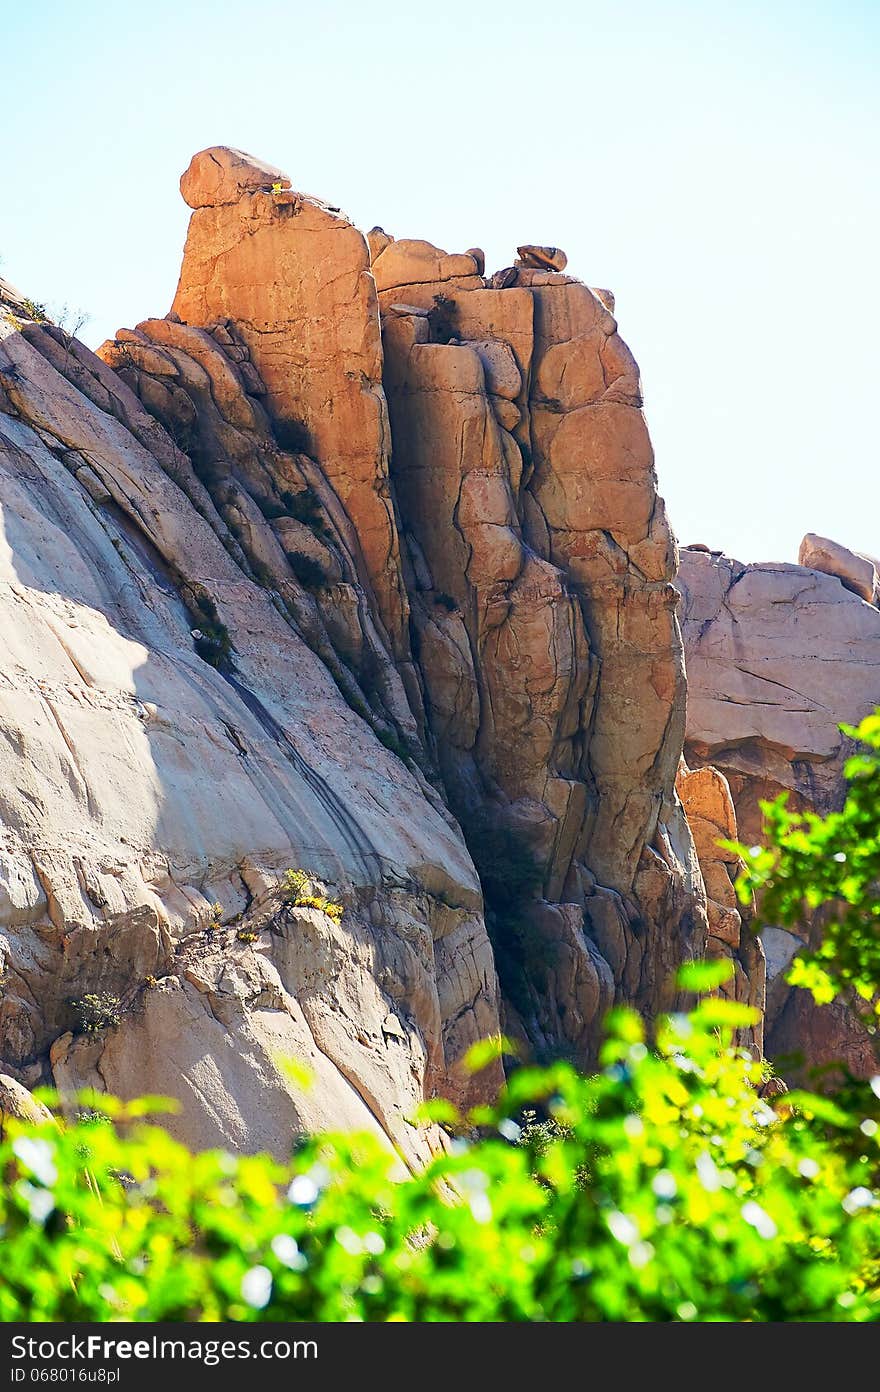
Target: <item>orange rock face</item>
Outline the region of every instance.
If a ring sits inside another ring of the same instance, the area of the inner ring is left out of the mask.
[[[724,995],[763,1011],[766,980],[766,968],[762,946],[749,926],[754,909],[745,910],[738,900],[734,884],[743,864],[737,856],[719,845],[722,840],[736,840],[738,835],[736,814],[729,784],[723,774],[709,765],[691,771],[682,759],[676,784],[691,830],[705,887],[709,933],[707,957],[728,957],[734,962],[735,976],[721,988]],[[746,1032],[743,1042],[751,1044],[759,1054],[763,1048],[763,1016],[756,1026]]]
[[[693,846],[674,788],[684,729],[684,666],[672,585],[677,553],[657,491],[636,366],[603,299],[553,267],[554,248],[520,248],[521,264],[486,283],[470,274],[464,260],[423,242],[383,242],[373,265],[383,311],[385,377],[394,441],[392,476],[407,544],[419,556],[412,602],[428,716],[448,792],[480,865],[481,828],[487,818],[535,858],[540,874],[540,904],[564,906],[562,918],[536,906],[532,923],[549,956],[577,952],[578,964],[563,975],[537,972],[531,1007],[535,1034],[556,1011],[579,1050],[595,1028],[608,988],[653,1007],[667,999],[675,963],[706,943],[705,903]]]
[[[712,848],[696,848],[675,785],[684,732],[685,676],[673,587],[678,555],[657,488],[636,363],[617,332],[613,296],[564,274],[568,259],[559,248],[523,243],[516,263],[488,277],[480,248],[454,253],[374,227],[366,239],[337,209],[295,191],[280,170],[219,146],[195,156],[180,185],[193,211],[173,313],[121,333],[100,352],[186,452],[210,508],[248,573],[269,589],[350,703],[422,781],[426,797],[461,824],[484,885],[489,924],[506,994],[507,1027],[546,1051],[560,1047],[591,1063],[604,1012],[615,997],[656,1010],[675,1000],[675,967],[706,948],[730,953],[738,962],[737,996],[751,1001],[761,995],[760,963],[750,961]]]
[[[184,198],[193,208],[173,312],[184,324],[209,328],[226,319],[235,323],[266,389],[265,404],[283,442],[292,439],[318,461],[357,531],[364,582],[375,595],[376,618],[385,626],[397,657],[406,658],[407,601],[401,582],[399,549],[388,485],[389,430],[381,382],[382,360],[377,298],[365,238],[339,210],[289,190],[289,180],[279,170],[219,146],[196,155],[180,182]]]

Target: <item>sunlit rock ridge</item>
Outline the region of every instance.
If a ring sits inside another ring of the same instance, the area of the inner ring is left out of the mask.
[[[731,896],[736,866],[713,843],[736,828],[724,775],[684,764],[686,669],[676,609],[677,549],[659,496],[635,361],[618,333],[612,294],[575,279],[560,248],[522,243],[510,265],[488,274],[478,247],[451,255],[424,241],[358,230],[338,208],[296,191],[281,170],[218,146],[195,155],[180,184],[192,214],[172,311],[120,332],[95,355],[0,281],[0,470],[3,654],[0,663],[0,919],[3,961],[0,1062],[19,1081],[176,1096],[182,1107],[170,1126],[190,1142],[286,1152],[293,1133],[325,1126],[368,1126],[416,1164],[441,1142],[436,1130],[412,1123],[418,1101],[442,1093],[463,1104],[494,1092],[502,1064],[471,1074],[461,1062],[470,1044],[503,1031],[536,1055],[594,1063],[603,1014],[615,999],[652,1012],[674,1003],[676,965],[706,953],[734,959],[732,995],[763,1004],[763,953]],[[310,1090],[283,1067],[287,1055],[314,1073]]]

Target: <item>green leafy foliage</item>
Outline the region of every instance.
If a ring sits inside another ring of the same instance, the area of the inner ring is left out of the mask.
[[[412,1176],[371,1136],[323,1136],[307,1139],[290,1162],[209,1152],[195,1155],[112,1099],[90,1096],[89,1115],[67,1125],[10,1123],[2,1145],[0,1318],[4,1320],[462,1320],[511,1321],[870,1320],[880,1309],[877,1096],[866,1083],[854,1111],[806,1094],[785,1097],[776,1112],[757,1096],[761,1066],[732,1045],[733,1025],[703,1018],[697,1013],[661,1020],[652,1039],[633,1012],[614,1012],[597,1075],[584,1079],[566,1064],[515,1072],[497,1104],[459,1119],[445,1102],[443,1120],[462,1134],[426,1168]]]
[[[822,939],[815,951],[798,954],[789,970],[789,982],[810,990],[818,1004],[826,1004],[843,992],[852,1000],[868,1003],[876,1017],[880,962],[880,710],[854,727],[841,725],[843,733],[863,746],[844,765],[848,791],[843,810],[823,817],[811,812],[794,813],[788,809],[785,794],[775,801],[761,803],[769,846],[752,848],[725,842],[742,856],[746,867],[737,888],[746,900],[756,890],[760,896],[762,922],[796,927],[818,911],[823,925]]]
[[[286,900],[293,903],[297,902],[299,896],[307,892],[314,877],[303,869],[290,867],[286,870],[282,882],[282,891]]]
[[[75,1013],[78,1032],[90,1034],[114,1027],[119,1024],[121,1017],[121,1003],[119,997],[110,993],[86,993],[83,997],[70,1000],[70,1005]]]
[[[22,308],[28,317],[38,323],[49,323],[49,318],[46,306],[29,298],[22,299]]]
[[[285,902],[295,907],[316,909],[326,914],[337,923],[341,921],[344,913],[344,906],[340,902],[332,900],[326,896],[314,892],[319,882],[314,875],[301,869],[290,868],[285,873],[282,883],[282,894]]]

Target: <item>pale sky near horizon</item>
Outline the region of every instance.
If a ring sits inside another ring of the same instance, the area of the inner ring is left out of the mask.
[[[661,489],[681,542],[704,541],[744,560],[795,560],[800,537],[809,529],[879,555],[877,384],[880,377],[880,183],[876,174],[880,135],[880,2],[873,0],[670,1],[558,0],[546,10],[522,0],[360,5],[349,0],[188,3],[152,0],[137,8],[103,0],[33,0],[25,7],[0,0],[5,110],[0,191],[0,274],[56,312],[65,302],[92,315],[81,336],[93,347],[118,328],[169,310],[188,218],[176,184],[193,151],[212,144],[233,144],[286,169],[296,187],[340,204],[364,230],[378,222],[394,235],[424,237],[451,251],[483,245],[489,270],[511,263],[518,241],[552,243],[566,249],[572,274],[615,291],[620,331],[640,361]]]

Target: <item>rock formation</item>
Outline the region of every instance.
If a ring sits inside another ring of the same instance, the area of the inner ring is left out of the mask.
[[[386,1133],[408,1156],[424,1153],[425,1139],[405,1121],[425,1092],[474,1090],[455,1070],[464,1047],[498,1028],[495,975],[476,874],[453,821],[431,790],[376,738],[298,631],[280,592],[262,585],[192,466],[119,375],[51,326],[24,322],[13,305],[2,323],[0,445],[4,530],[2,593],[5,648],[0,689],[3,843],[0,876],[4,968],[0,1023],[4,1063],[29,1083],[45,1077],[48,1052],[58,1083],[101,1082],[122,1093],[156,1092],[181,1097],[185,1110],[175,1124],[190,1141],[287,1150],[291,1129],[353,1122]],[[313,870],[346,906],[341,925],[317,908],[284,908],[278,884],[289,867]],[[88,995],[110,995],[125,1013],[117,1029],[82,1031],[75,1003]],[[286,1053],[313,1068],[318,1084],[305,1098],[288,1085],[278,1059]]]
[[[463,1103],[494,1091],[500,1067],[470,1077],[460,1066],[467,1045],[504,1027],[535,1049],[592,1063],[603,1013],[614,998],[655,1010],[673,1001],[675,965],[708,949],[735,957],[739,999],[761,1000],[762,955],[730,900],[730,876],[706,830],[731,824],[723,777],[681,768],[686,686],[674,587],[677,551],[658,495],[635,362],[616,331],[613,296],[572,279],[559,248],[522,244],[516,263],[488,277],[478,247],[457,255],[374,228],[366,239],[338,209],[296,192],[283,172],[220,146],[195,156],[180,185],[193,212],[172,312],[120,332],[95,356],[0,285],[0,477],[5,655],[0,671],[2,790],[0,1060],[16,1080],[177,1095],[184,1109],[173,1124],[189,1141],[285,1151],[291,1132],[326,1125],[368,1125],[416,1163],[439,1139],[408,1122],[419,1099],[442,1091]],[[317,1084],[307,1093],[283,1072],[284,1053],[310,1066]]]
[[[880,610],[868,600],[877,595],[874,563],[810,533],[800,547],[801,565],[766,563],[745,565],[717,552],[684,547],[678,582],[682,592],[682,624],[687,655],[688,705],[685,753],[689,765],[711,763],[726,776],[732,793],[741,839],[751,844],[761,841],[760,801],[788,792],[791,809],[812,808],[822,813],[840,808],[846,795],[842,768],[854,745],[837,727],[840,722],[856,724],[880,702]],[[842,1004],[817,1010],[807,992],[787,987],[783,974],[799,944],[799,938],[777,927],[762,933],[767,959],[767,1051],[772,1056],[801,1054],[809,1065],[844,1059],[857,1071],[876,1071],[869,1042]],[[816,930],[805,924],[805,938]]]

